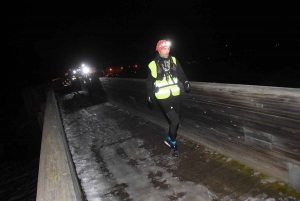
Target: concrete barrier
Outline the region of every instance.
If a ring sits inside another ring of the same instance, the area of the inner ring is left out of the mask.
[[[42,137],[42,141],[40,155],[38,180],[37,195],[37,201],[80,201],[85,200],[78,180],[64,131],[55,96],[51,89],[47,94],[47,98]]]

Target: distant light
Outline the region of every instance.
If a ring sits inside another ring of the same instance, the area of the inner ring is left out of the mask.
[[[78,72],[75,70],[73,70],[73,73],[76,74]]]
[[[55,78],[51,80],[53,81],[51,82],[57,81],[55,80],[60,80],[60,78]]]
[[[90,70],[88,67],[84,67],[83,69],[83,73],[86,74],[88,74]]]
[[[123,69],[123,67],[120,68]]]
[[[80,65],[83,67],[86,65],[84,64]]]
[[[112,68],[111,68],[108,70],[112,71]]]
[[[138,67],[136,64],[135,67]]]
[[[171,42],[167,41],[166,44],[167,46],[171,46]]]

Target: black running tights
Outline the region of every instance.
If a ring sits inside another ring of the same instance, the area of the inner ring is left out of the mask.
[[[168,112],[167,111],[167,115],[170,121],[169,130],[169,135],[172,141],[175,141],[176,140],[178,127],[180,122],[179,121],[179,115],[174,111],[176,110],[172,110]]]
[[[180,100],[179,96],[172,96],[172,94],[169,98],[165,99],[158,99],[158,102],[167,116],[169,120],[169,135],[172,141],[175,141],[177,136],[177,132],[180,121],[179,122],[180,104]]]

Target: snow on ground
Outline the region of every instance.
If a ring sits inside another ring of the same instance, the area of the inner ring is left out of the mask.
[[[190,182],[183,182],[175,177],[162,167],[157,165],[155,157],[150,157],[150,152],[141,146],[144,143],[142,139],[139,139],[127,130],[122,130],[113,119],[103,115],[102,110],[115,107],[115,106],[109,103],[102,104],[78,110],[76,112],[67,114],[62,108],[63,119],[65,130],[77,172],[83,188],[89,201],[109,200],[120,200],[121,193],[123,200],[156,200],[169,200],[172,196],[177,197],[181,192],[182,194],[178,200],[202,200],[209,201],[217,197],[204,186]],[[159,186],[153,186],[153,179],[171,187],[162,190]],[[166,160],[176,166],[176,161],[172,157],[166,156]],[[71,94],[64,97],[63,103],[73,96]],[[149,173],[154,175],[159,172],[159,176],[153,178],[149,178]],[[131,161],[138,165],[130,165]]]

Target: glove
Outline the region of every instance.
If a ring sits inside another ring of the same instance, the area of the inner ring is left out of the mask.
[[[148,107],[152,110],[154,107],[153,100],[151,96],[148,96],[148,100],[147,98],[148,103]]]
[[[189,93],[191,90],[191,86],[189,82],[190,81],[185,81],[184,85],[184,89],[186,93]]]

